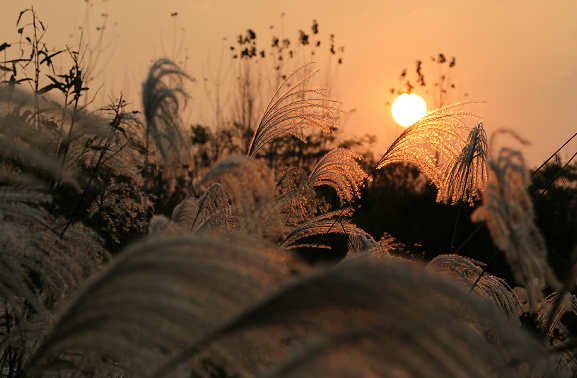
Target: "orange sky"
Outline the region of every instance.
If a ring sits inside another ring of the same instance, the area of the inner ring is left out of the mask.
[[[221,53],[223,37],[227,49],[234,41],[236,36],[250,28],[256,32],[260,49],[269,49],[272,26],[278,34],[283,27],[285,36],[296,43],[299,28],[309,32],[313,18],[319,22],[320,39],[325,42],[331,32],[335,34],[337,46],[344,46],[343,63],[339,68],[334,95],[343,105],[343,110],[357,109],[348,118],[344,130],[347,135],[369,133],[378,135],[380,152],[397,132],[385,102],[392,100],[387,89],[398,85],[399,72],[406,67],[412,75],[415,60],[423,60],[425,78],[433,82],[430,57],[442,52],[448,57],[455,56],[458,61],[454,71],[455,90],[451,101],[475,100],[488,102],[472,109],[480,115],[488,132],[504,127],[514,129],[532,144],[524,149],[529,166],[538,165],[576,132],[577,84],[577,2],[573,0],[549,2],[525,0],[445,1],[409,0],[405,1],[333,0],[329,1],[297,0],[253,1],[153,0],[128,1],[124,0],[91,0],[92,7],[81,0],[30,0],[26,2],[12,1],[3,3],[0,26],[1,43],[18,41],[15,25],[19,12],[32,4],[39,18],[49,27],[46,39],[48,47],[63,48],[65,44],[74,45],[78,39],[71,37],[83,22],[88,8],[92,28],[96,29],[105,11],[108,15],[108,38],[114,27],[116,49],[97,81],[105,83],[100,95],[123,91],[131,103],[139,104],[138,83],[142,81],[152,60],[172,53],[173,31],[177,31],[177,40],[184,39],[182,54],[188,56],[186,71],[198,81],[188,87],[192,97],[188,121],[209,124],[212,118],[202,80],[207,75],[209,64],[214,67]],[[577,141],[573,141],[560,155],[565,160],[577,151]],[[319,58],[315,68],[326,69],[325,58]],[[225,64],[230,63],[230,50],[224,50]],[[294,67],[302,62],[293,60]]]

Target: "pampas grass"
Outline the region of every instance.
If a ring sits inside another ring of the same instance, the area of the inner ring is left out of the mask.
[[[360,197],[360,188],[366,176],[365,172],[361,169],[356,161],[362,157],[347,149],[335,149],[326,154],[317,164],[312,171],[309,178],[310,186],[316,186],[327,185],[333,187],[336,191],[340,199],[341,205],[348,203],[355,197]]]
[[[462,285],[464,289],[471,289],[482,298],[489,301],[502,311],[512,323],[519,325],[520,307],[521,306],[512,289],[505,281],[497,277],[486,274],[483,272],[484,264],[459,255],[440,255],[431,260],[426,269],[444,274],[454,279]]]
[[[143,87],[144,120],[124,112],[122,99],[102,113],[62,112],[72,120],[59,126],[69,140],[41,126],[48,137],[43,141],[32,139],[32,125],[43,125],[25,117],[15,121],[15,109],[0,113],[0,154],[4,177],[0,183],[0,318],[1,375],[38,376],[53,368],[58,376],[183,376],[348,377],[352,376],[441,377],[545,376],[549,371],[549,353],[519,325],[519,304],[507,282],[484,273],[483,264],[461,256],[448,255],[435,258],[428,266],[405,260],[402,246],[386,233],[378,241],[351,222],[352,205],[368,178],[358,164],[359,155],[341,148],[327,153],[310,172],[290,166],[278,177],[257,155],[266,143],[287,133],[303,140],[307,127],[329,132],[337,128],[338,102],[325,97],[321,88],[304,87],[312,74],[296,81],[297,68],[273,95],[259,122],[246,156],[229,156],[216,163],[172,212],[148,218],[150,170],[157,168],[175,178],[188,160],[188,144],[179,115],[187,75],[171,61],[163,59],[153,64]],[[475,214],[476,219],[486,219],[497,246],[504,251],[518,282],[526,287],[533,304],[541,302],[542,313],[551,312],[552,297],[544,298],[543,285],[559,286],[546,262],[543,241],[537,231],[526,191],[527,175],[520,154],[507,150],[489,162],[486,138],[481,124],[471,127],[464,120],[473,115],[459,104],[434,111],[404,131],[378,162],[378,167],[401,161],[415,164],[439,189],[439,202],[475,201],[482,191],[483,204]],[[309,237],[331,232],[347,235],[348,257],[335,263],[311,267],[291,252],[300,247],[324,247],[307,242]],[[84,201],[89,220],[102,219],[108,232],[149,229],[110,261],[95,231],[75,220]],[[65,217],[52,214],[59,191],[47,196],[42,190],[67,187],[66,180],[77,183],[72,187],[81,197],[73,214]],[[326,185],[336,192],[341,210],[332,209],[314,190]],[[574,310],[574,297],[541,323],[556,325],[563,311]],[[37,189],[23,188],[26,176],[39,182]]]
[[[556,292],[546,297],[538,306],[538,322],[540,326],[549,336],[553,336],[553,333],[564,314],[568,312],[571,312],[577,315],[577,298],[572,294],[568,292],[558,293]]]
[[[295,74],[307,67],[310,63],[298,68],[286,77],[269,102],[260,120],[248,150],[247,157],[254,157],[265,144],[278,137],[288,133],[306,142],[302,130],[306,128],[314,128],[329,133],[338,127],[337,115],[340,111],[337,107],[339,103],[326,97],[323,93],[323,89],[303,86],[316,72],[310,73],[293,85],[288,84],[290,80],[294,78]],[[289,88],[282,92],[285,85]]]
[[[377,168],[381,168],[389,164],[397,162],[406,162],[416,165],[437,187],[441,187],[444,183],[435,153],[441,158],[446,159],[448,164],[455,164],[455,157],[459,156],[463,148],[467,145],[461,134],[471,128],[464,122],[464,118],[470,117],[477,118],[475,114],[463,109],[473,103],[463,103],[446,106],[430,112],[418,121],[406,128],[403,132],[391,145],[377,163]]]
[[[503,148],[497,157],[489,162],[490,167],[494,178],[488,182],[487,187],[483,194],[483,205],[473,213],[473,219],[477,221],[486,220],[494,244],[504,253],[508,263],[511,267],[516,280],[526,287],[531,310],[545,298],[543,294],[546,282],[555,290],[560,289],[560,284],[548,264],[547,259],[547,252],[544,240],[534,221],[534,214],[531,201],[527,192],[528,174],[522,154],[518,151]]]
[[[487,138],[481,122],[476,126],[471,128],[465,144],[460,153],[454,157],[444,165],[441,175],[444,181],[440,187],[438,192],[437,201],[446,203],[450,201],[454,204],[460,201],[468,202],[472,206],[474,201],[480,198],[480,194],[488,177],[489,172],[487,167],[488,149]]]
[[[182,87],[184,79],[191,78],[174,63],[167,59],[162,59],[155,62],[151,67],[147,78],[142,87],[142,100],[146,125],[146,135],[152,138],[166,167],[171,167],[179,166],[173,163],[180,162],[188,156],[188,144],[182,129],[179,113],[181,97],[186,97],[186,93]],[[171,86],[171,79],[176,85]]]
[[[176,354],[182,347],[198,340],[208,331],[215,328],[232,314],[236,313],[287,278],[291,272],[290,257],[277,251],[268,254],[266,246],[259,248],[253,243],[250,248],[247,241],[235,245],[211,239],[202,239],[186,237],[152,238],[129,249],[82,291],[60,316],[48,338],[32,360],[31,365],[46,356],[54,356],[63,351],[87,354],[97,351],[122,364],[129,370],[142,376],[170,356]]]
[[[540,346],[524,334],[509,327],[508,322],[485,303],[472,299],[470,304],[480,316],[498,332],[505,336],[508,342],[505,347],[495,348],[456,309],[454,300],[462,300],[468,295],[449,282],[434,275],[427,274],[420,266],[390,259],[369,258],[356,259],[329,270],[319,272],[283,289],[232,320],[200,343],[199,347],[219,343],[219,337],[253,329],[285,329],[287,333],[296,330],[295,337],[300,338],[298,330],[308,329],[309,346],[264,376],[273,377],[322,376],[346,377],[351,376],[385,376],[482,377],[497,374],[516,376],[528,370],[536,372],[545,367]],[[512,356],[526,362],[520,364],[512,362]]]

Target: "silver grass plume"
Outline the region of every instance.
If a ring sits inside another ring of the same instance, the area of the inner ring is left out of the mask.
[[[183,230],[179,227],[175,226],[173,222],[168,218],[163,215],[154,215],[150,220],[148,227],[148,234],[155,236],[173,236],[183,234]]]
[[[547,252],[544,239],[534,222],[535,217],[531,200],[527,191],[529,177],[521,152],[503,148],[495,160],[490,160],[489,164],[493,177],[488,182],[482,196],[484,204],[472,214],[473,220],[478,222],[485,220],[494,243],[504,254],[516,281],[527,289],[529,303],[531,310],[544,299],[543,292],[546,282],[555,290],[560,289],[560,284],[554,274],[547,261]]]
[[[222,185],[218,183],[213,183],[199,199],[194,198],[186,199],[174,209],[172,216],[172,222],[181,228],[183,233],[193,233],[197,231],[209,232],[218,237],[230,237],[233,233],[236,227],[236,216],[230,202],[228,194]]]
[[[203,185],[209,183],[220,183],[229,195],[234,209],[234,213],[237,217],[237,230],[250,234],[255,233],[264,236],[273,236],[277,237],[286,233],[286,229],[280,211],[280,204],[273,200],[276,192],[274,176],[271,170],[260,161],[236,155],[225,158],[215,164],[198,185]]]
[[[60,169],[60,164],[58,160],[52,156],[50,156],[43,152],[39,152],[14,142],[11,136],[0,133],[0,156],[5,160],[0,163],[0,178],[11,183],[37,186],[41,185],[41,181],[34,175],[17,169],[11,164],[4,163],[4,161],[15,159],[35,168],[44,173],[48,173],[52,177],[57,177],[60,173],[64,180],[71,182],[78,186],[72,178],[72,174],[68,170],[63,173]]]
[[[369,256],[379,258],[393,258],[391,252],[402,250],[402,244],[395,241],[396,240],[385,232],[377,242],[370,235],[361,229],[358,229],[358,232],[349,235],[350,246],[343,262],[349,261],[350,259],[365,256]]]
[[[293,85],[288,85],[289,80],[293,79],[296,73],[311,64],[307,63],[301,66],[288,75],[275,92],[268,104],[260,120],[247,152],[249,158],[256,156],[257,152],[268,142],[287,133],[299,138],[302,142],[306,142],[303,132],[303,128],[315,128],[328,133],[338,128],[337,115],[340,111],[337,107],[339,103],[326,97],[323,93],[323,88],[317,87],[309,87],[303,86],[317,71],[310,73]],[[289,89],[282,91],[286,84]]]
[[[326,154],[317,164],[314,168],[309,177],[309,181],[312,186],[328,185],[335,189],[342,205],[349,203],[355,196],[360,197],[360,187],[366,175],[355,160],[363,157],[347,149],[335,149]]]
[[[61,355],[67,359],[78,353],[96,356],[89,366],[102,370],[102,354],[110,361],[114,361],[125,370],[140,376],[145,376],[182,350],[183,346],[195,343],[207,333],[216,328],[232,315],[239,312],[288,279],[291,274],[302,269],[302,264],[286,253],[270,247],[256,239],[238,240],[230,243],[213,239],[182,236],[170,238],[151,238],[133,245],[89,283],[58,317],[52,330],[26,370],[30,370],[45,360]],[[249,339],[239,341],[255,346],[243,354],[247,359],[258,358],[259,353],[271,352],[258,349],[258,339]]]
[[[181,97],[186,98],[186,92],[182,87],[183,79],[192,79],[174,63],[167,59],[160,59],[151,66],[146,80],[142,86],[142,97],[143,109],[146,122],[146,137],[151,136],[167,171],[174,169],[175,164],[187,159],[189,155],[188,144],[182,129],[179,111]]]
[[[520,328],[514,327],[488,304],[475,298],[469,298],[471,308],[508,341],[499,346],[493,345],[457,311],[458,303],[467,297],[467,293],[454,283],[435,274],[428,273],[417,264],[388,259],[358,258],[347,263],[303,277],[300,281],[283,289],[239,315],[184,353],[177,361],[183,361],[194,353],[202,352],[209,345],[212,351],[220,349],[232,359],[242,357],[243,344],[233,345],[225,336],[240,334],[253,330],[264,337],[275,330],[293,340],[292,355],[280,362],[274,361],[266,377],[349,377],[353,376],[428,377],[454,377],[521,376],[525,373],[536,374],[544,372],[546,355],[543,347]],[[171,366],[167,365],[157,375],[168,372]]]
[[[0,175],[12,182],[39,182],[38,178],[26,169],[15,170],[18,165],[46,174],[50,177],[78,186],[74,178],[76,164],[80,163],[78,154],[64,157],[60,156],[59,151],[64,143],[71,144],[83,139],[81,152],[86,153],[88,148],[85,142],[89,139],[105,138],[109,129],[107,121],[86,111],[64,109],[55,102],[39,97],[41,111],[45,118],[38,127],[31,119],[34,106],[34,96],[17,89],[10,98],[6,97],[6,91],[0,91],[0,155],[5,161],[0,162]],[[66,128],[71,118],[75,119],[75,127],[72,133],[65,137]],[[56,113],[63,123],[59,126],[49,117]],[[9,164],[15,159],[19,164]],[[10,101],[19,105],[9,106]]]
[[[102,240],[91,230],[78,223],[72,224],[65,238],[59,237],[60,230],[65,221],[54,218],[39,205],[50,201],[50,196],[20,188],[2,187],[0,191],[0,287],[0,349],[6,357],[10,353],[24,361],[38,348],[38,341],[44,337],[52,321],[51,317],[54,311],[63,307],[66,301],[89,276],[93,274],[108,257],[102,246]]]
[[[493,304],[502,311],[512,323],[520,325],[519,315],[520,304],[512,289],[503,279],[484,273],[484,264],[462,256],[456,255],[439,255],[430,261],[427,267],[428,270],[444,274],[454,279],[462,285],[464,289],[474,288],[476,294]]]
[[[443,107],[430,112],[421,119],[405,129],[401,135],[394,141],[379,161],[377,167],[381,168],[389,164],[399,162],[408,162],[418,167],[437,187],[441,187],[444,183],[434,154],[431,150],[438,152],[440,158],[450,161],[460,154],[465,142],[460,133],[470,130],[470,126],[466,125],[462,118],[471,117],[479,117],[472,113],[461,109],[470,103],[459,103]]]
[[[488,147],[486,134],[481,123],[473,127],[470,131],[466,142],[460,153],[454,157],[443,166],[441,173],[443,183],[440,187],[437,197],[437,202],[442,202],[447,203],[451,201],[453,205],[460,201],[468,201],[472,207],[475,200],[480,199],[480,193],[484,187],[484,183],[488,178],[487,160],[488,156]]]
[[[297,243],[300,240],[311,236],[328,233],[329,232],[337,234],[344,234],[348,235],[349,242],[352,248],[364,246],[367,247],[373,245],[374,241],[370,235],[350,222],[351,221],[340,217],[352,215],[352,209],[347,210],[339,210],[322,214],[310,220],[299,225],[290,231],[283,241],[279,242],[279,247],[288,249],[308,246],[309,247],[317,247],[326,248],[326,246]]]
[[[41,312],[44,307],[40,299],[42,295],[48,295],[56,299],[65,297],[74,291],[82,280],[95,271],[100,263],[109,257],[102,247],[101,241],[94,232],[78,224],[73,225],[70,235],[65,238],[59,236],[60,223],[38,205],[50,201],[50,197],[36,192],[4,187],[0,191],[0,221],[2,249],[0,253],[1,264],[0,285],[0,294],[6,302],[19,302],[23,298],[36,311]],[[32,282],[31,274],[37,275],[40,286]]]
[[[555,292],[546,297],[539,305],[537,309],[538,316],[537,320],[540,326],[549,336],[553,336],[553,332],[557,327],[563,315],[568,312],[571,312],[577,315],[577,298],[572,294],[568,292],[559,293]],[[560,294],[562,298],[558,298]]]
[[[70,266],[67,256],[62,253],[62,245],[55,225],[48,213],[38,205],[43,202],[48,202],[51,198],[39,193],[19,191],[13,188],[3,188],[0,192],[0,224],[2,249],[0,253],[0,296],[5,303],[14,305],[23,300],[38,313],[45,310],[38,290],[49,290],[52,294],[74,284],[75,276],[80,276],[79,271],[69,270]],[[36,289],[29,272],[36,272],[44,279],[43,288]]]
[[[279,192],[274,201],[279,203],[281,207],[281,212],[284,222],[288,228],[292,228],[313,218],[316,214],[323,213],[329,210],[330,206],[323,199],[319,199],[309,179],[309,175],[307,175],[303,169],[296,167],[290,167],[285,170],[280,177],[276,185]]]

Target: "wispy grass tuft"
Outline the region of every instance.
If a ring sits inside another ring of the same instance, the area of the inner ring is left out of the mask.
[[[328,185],[335,189],[340,199],[341,205],[348,203],[355,197],[360,197],[360,188],[366,175],[364,171],[361,169],[356,160],[361,159],[362,156],[346,149],[335,149],[326,154],[317,164],[310,174],[309,181],[312,186]]]
[[[110,266],[81,291],[61,315],[39,351],[31,361],[31,366],[63,352],[97,356],[103,354],[107,359],[95,358],[89,368],[100,368],[103,361],[115,361],[126,370],[141,376],[145,376],[182,350],[183,346],[192,344],[231,316],[287,280],[292,272],[300,269],[295,259],[280,251],[272,249],[257,239],[227,243],[211,238],[174,237],[170,238],[150,238],[144,242],[137,243],[127,250]],[[197,367],[202,373],[202,366]]]
[[[216,237],[222,237],[226,238],[232,235],[236,226],[236,215],[230,201],[228,194],[222,185],[218,183],[213,183],[199,199],[191,198],[187,199],[175,208],[172,215],[172,221],[183,229],[183,232],[191,234],[196,231],[200,231],[209,232]]]
[[[142,87],[142,100],[146,125],[146,147],[148,151],[148,136],[152,138],[163,162],[165,170],[175,175],[174,168],[181,165],[177,163],[189,160],[189,144],[183,132],[179,113],[181,99],[188,97],[182,86],[185,79],[192,79],[174,63],[167,59],[160,59],[151,66],[148,76]]]
[[[343,214],[343,209],[338,211],[328,212],[320,215],[310,220],[303,223],[291,230],[279,244],[280,247],[285,248],[310,247],[326,247],[326,246],[306,244],[307,243],[296,243],[300,240],[312,236],[323,234],[330,232],[338,234],[344,234],[348,235],[350,245],[354,248],[357,246],[369,247],[373,245],[374,241],[370,235],[350,222],[348,219],[339,219]],[[345,211],[345,215],[348,216],[352,214],[352,210],[350,209]]]
[[[539,305],[537,311],[539,313],[537,320],[540,326],[547,335],[552,336],[563,315],[568,312],[571,312],[577,315],[577,297],[569,292],[557,293],[558,292],[548,295]]]
[[[306,277],[262,301],[238,316],[183,354],[181,361],[193,351],[202,351],[209,344],[213,349],[236,350],[242,346],[228,343],[228,338],[220,341],[221,337],[253,330],[262,333],[269,330],[280,330],[287,337],[293,337],[296,344],[303,342],[306,346],[264,375],[270,377],[313,377],[324,376],[339,377],[362,376],[437,377],[485,377],[493,374],[519,376],[526,372],[537,373],[544,367],[543,348],[534,340],[510,324],[486,302],[471,298],[470,305],[486,326],[490,326],[507,341],[496,347],[459,311],[455,311],[458,301],[467,295],[466,291],[460,290],[454,283],[427,272],[418,265],[391,259],[366,258],[353,259],[347,263]]]
[[[466,142],[461,152],[446,163],[442,168],[441,176],[444,182],[440,187],[438,192],[437,201],[447,203],[451,201],[453,205],[460,201],[469,202],[472,206],[474,201],[480,198],[480,194],[484,187],[485,182],[488,178],[488,170],[487,166],[488,150],[487,138],[482,123],[480,123],[471,129]]]
[[[278,236],[287,232],[281,213],[280,204],[273,200],[276,193],[274,176],[271,170],[261,161],[254,159],[248,159],[243,156],[234,155],[223,159],[215,164],[198,185],[204,185],[210,183],[220,183],[229,195],[234,215],[238,217],[237,230],[249,234],[256,233],[261,235]]]
[[[463,119],[468,117],[479,118],[473,113],[463,110],[464,107],[474,103],[461,103],[440,108],[429,113],[424,117],[407,128],[391,145],[377,164],[377,168],[381,168],[389,164],[399,162],[407,162],[416,166],[439,188],[443,186],[445,182],[438,164],[442,158],[451,163],[461,154],[462,149],[466,145],[462,135],[463,132],[469,132],[470,128]]]
[[[520,325],[519,315],[520,304],[513,291],[509,285],[502,279],[488,274],[482,274],[485,264],[460,255],[439,255],[431,260],[426,269],[445,274],[454,279],[462,285],[463,289],[470,289],[476,281],[474,291],[481,297],[489,301],[502,311],[512,323]]]
[[[338,127],[337,116],[340,112],[337,101],[330,99],[323,94],[323,89],[319,87],[314,88],[303,85],[312,77],[316,71],[309,74],[293,85],[288,85],[289,81],[294,79],[295,74],[309,65],[309,63],[298,68],[286,77],[269,102],[260,120],[246,155],[250,158],[256,156],[257,152],[268,142],[278,137],[288,133],[306,142],[302,131],[307,128],[315,128],[325,132],[331,132]],[[289,88],[282,91],[286,84]]]

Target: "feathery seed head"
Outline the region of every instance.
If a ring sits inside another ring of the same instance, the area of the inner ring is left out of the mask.
[[[326,154],[317,164],[311,173],[309,179],[310,184],[314,186],[329,185],[335,189],[342,205],[351,201],[353,197],[360,197],[360,187],[366,175],[355,160],[363,157],[347,149],[335,149]]]
[[[514,324],[520,324],[518,310],[520,306],[519,302],[509,285],[503,280],[497,277],[486,274],[483,270],[484,264],[473,260],[463,256],[455,255],[439,255],[430,261],[427,267],[428,270],[438,272],[449,276],[461,284],[465,290],[470,289],[474,285],[474,291],[483,298],[493,304],[502,311]]]
[[[189,234],[198,231],[209,232],[216,237],[225,238],[231,237],[236,227],[236,214],[230,202],[228,194],[222,185],[218,183],[213,183],[201,197],[197,199],[193,198],[186,199],[174,209],[172,216],[172,220],[175,225],[179,226],[184,234]]]
[[[528,173],[521,152],[503,148],[496,159],[488,161],[493,177],[488,181],[482,196],[484,204],[471,215],[474,221],[486,221],[494,244],[503,252],[516,280],[526,287],[531,308],[543,300],[543,290],[547,281],[554,289],[560,288],[560,284],[547,262],[547,253],[544,239],[534,222],[535,217],[531,200],[527,191],[528,179]]]
[[[564,293],[555,292],[548,296],[539,304],[537,309],[538,315],[537,321],[544,332],[551,336],[557,327],[558,323],[566,312],[571,312],[577,315],[577,297],[569,292],[562,292]],[[558,298],[560,294],[562,298]],[[544,328],[549,327],[548,330]]]
[[[486,135],[481,122],[470,130],[467,140],[460,153],[456,155],[442,167],[441,172],[442,185],[440,186],[437,198],[437,202],[442,202],[446,203],[450,201],[454,204],[460,201],[468,201],[472,207],[475,200],[480,199],[480,194],[488,177],[487,161],[488,153],[488,148]]]
[[[267,377],[315,377],[319,376],[344,377],[358,376],[429,377],[480,377],[500,375],[522,376],[523,368],[541,367],[544,360],[542,353],[543,348],[520,329],[513,327],[486,302],[473,298],[469,298],[471,308],[485,324],[503,337],[504,343],[493,345],[462,312],[456,310],[458,303],[467,297],[467,292],[458,288],[454,283],[427,272],[418,265],[391,259],[380,259],[359,257],[330,269],[318,271],[281,290],[232,320],[216,332],[217,337],[254,330],[262,334],[272,329],[307,344],[300,351],[273,368]],[[236,348],[225,340],[215,342],[223,349]],[[309,331],[304,336],[303,328]]]
[[[53,329],[44,342],[43,347],[32,360],[33,365],[45,357],[56,356],[62,352],[79,352],[87,356],[103,354],[140,376],[147,376],[162,363],[181,352],[186,345],[191,345],[234,314],[239,312],[288,279],[292,271],[300,271],[302,264],[284,252],[270,248],[257,239],[238,240],[232,243],[206,238],[175,236],[162,238],[150,238],[134,244],[96,277],[76,297],[59,317]],[[258,339],[251,342],[255,347],[251,353],[242,353],[247,358],[252,357],[258,348]]]
[[[383,234],[378,242],[373,239],[370,235],[361,229],[358,229],[348,236],[350,243],[349,249],[346,256],[342,261],[342,263],[347,262],[351,259],[365,256],[369,256],[377,258],[392,258],[391,252],[401,250],[402,248],[402,244],[395,241],[395,239],[386,233]]]
[[[363,245],[367,243],[372,245],[375,241],[369,242],[373,239],[368,233],[351,223],[349,219],[343,218],[351,215],[354,210],[350,209],[339,210],[322,214],[293,228],[279,245],[281,247],[286,249],[301,247],[327,247],[323,246],[304,244],[296,244],[300,240],[312,236],[331,232],[337,234],[346,234],[351,238],[358,238],[357,242],[353,242],[353,246],[358,245]]]
[[[151,66],[148,76],[142,87],[142,98],[146,127],[146,135],[151,136],[165,165],[165,169],[170,171],[177,164],[172,164],[189,158],[188,144],[182,130],[179,112],[180,97],[186,97],[186,93],[182,87],[183,79],[192,79],[174,63],[167,59],[160,59]],[[174,83],[174,88],[169,86]]]
[[[254,233],[271,236],[278,236],[286,233],[280,210],[280,204],[273,201],[276,190],[273,172],[262,162],[255,159],[248,159],[242,156],[230,156],[216,163],[206,175],[200,184],[219,182],[228,194],[238,221],[236,230],[248,233]]]
[[[470,117],[478,118],[478,116],[468,111],[462,110],[464,106],[475,103],[468,102],[446,106],[430,112],[424,117],[407,128],[391,145],[378,163],[378,169],[390,163],[401,162],[407,162],[415,165],[438,187],[443,186],[443,179],[433,151],[437,152],[440,158],[452,161],[460,154],[465,141],[461,134],[465,131],[469,131],[470,127],[464,122],[464,118]]]
[[[323,213],[329,210],[330,206],[322,199],[317,198],[317,195],[305,171],[296,167],[290,167],[283,172],[277,183],[278,196],[273,200],[280,204],[282,216],[287,227],[291,228],[296,226],[313,218],[316,214]]]
[[[337,117],[339,110],[337,101],[327,98],[323,93],[323,88],[313,88],[303,86],[306,82],[316,71],[308,75],[282,92],[283,87],[296,73],[311,64],[307,63],[294,71],[283,81],[269,102],[262,116],[256,129],[247,154],[248,158],[256,156],[257,152],[267,143],[272,140],[288,133],[306,142],[303,132],[304,128],[315,128],[328,133],[338,128]]]

